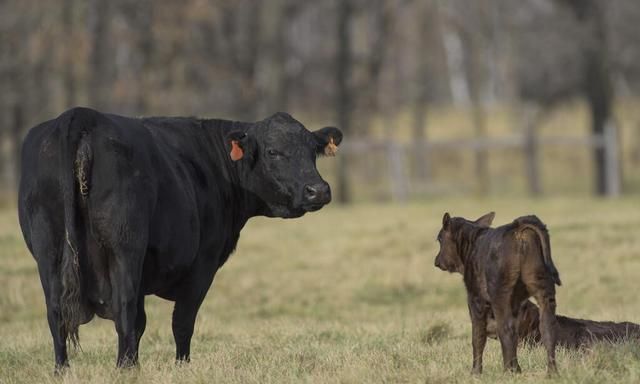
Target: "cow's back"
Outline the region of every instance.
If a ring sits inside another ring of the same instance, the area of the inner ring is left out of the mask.
[[[19,198],[20,218],[27,245],[32,249],[32,233],[46,233],[46,244],[40,248],[61,248],[65,243],[64,200],[65,172],[71,172],[73,179],[74,200],[78,221],[73,224],[79,235],[80,263],[87,282],[86,297],[91,301],[99,302],[110,296],[112,290],[107,279],[111,244],[135,243],[134,248],[146,250],[137,255],[144,264],[142,289],[147,293],[166,290],[188,270],[196,257],[196,251],[200,244],[200,221],[196,185],[198,181],[192,176],[189,166],[193,152],[192,143],[198,141],[188,119],[177,119],[172,123],[159,124],[160,119],[138,119],[106,114],[84,108],[74,108],[54,119],[33,128],[26,137],[23,147],[23,169]],[[80,170],[78,159],[89,156],[85,169]],[[60,257],[50,252],[35,252],[34,256],[45,254],[52,258]],[[82,145],[90,154],[83,153]]]

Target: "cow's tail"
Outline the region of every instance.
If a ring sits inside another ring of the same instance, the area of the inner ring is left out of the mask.
[[[520,231],[527,229],[534,231],[537,235],[540,245],[543,257],[544,264],[551,275],[555,283],[560,287],[561,283],[558,271],[553,262],[551,255],[550,241],[548,232],[545,224],[540,219],[532,215],[519,218],[515,221]]]
[[[63,326],[69,342],[75,347],[79,347],[79,339],[78,330],[86,315],[84,306],[83,287],[80,262],[81,254],[85,249],[82,234],[86,232],[81,228],[82,216],[80,210],[80,200],[85,199],[89,191],[88,181],[91,159],[91,150],[86,131],[83,126],[85,122],[82,115],[72,110],[60,116],[60,133],[62,160],[60,177],[64,210],[65,238],[60,269],[62,284],[62,293],[60,301]]]

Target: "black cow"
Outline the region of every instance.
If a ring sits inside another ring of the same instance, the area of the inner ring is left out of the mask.
[[[172,117],[130,118],[83,108],[75,108],[30,130],[23,144],[21,181],[19,195],[19,218],[26,244],[37,262],[46,301],[48,322],[54,341],[56,369],[67,366],[67,339],[74,345],[78,342],[78,326],[91,320],[94,315],[114,320],[118,337],[117,367],[137,364],[139,342],[145,328],[144,296],[153,294],[175,302],[172,323],[178,361],[189,361],[190,344],[197,312],[218,270],[234,250],[241,230],[249,218],[256,216],[294,218],[319,209],[331,201],[330,188],[316,170],[316,157],[320,154],[334,155],[342,139],[341,131],[330,126],[312,133],[286,113],[278,113],[260,122],[248,123],[221,120]]]

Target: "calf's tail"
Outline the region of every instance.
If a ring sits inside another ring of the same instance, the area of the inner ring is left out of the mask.
[[[543,257],[544,264],[551,275],[556,285],[561,286],[561,282],[558,271],[553,262],[551,254],[549,235],[545,224],[535,216],[526,216],[516,220],[516,223],[520,231],[527,229],[534,231],[537,235],[540,245]]]

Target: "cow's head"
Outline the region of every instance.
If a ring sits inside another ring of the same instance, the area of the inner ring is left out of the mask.
[[[489,228],[496,214],[491,212],[474,221],[470,221],[461,217],[450,217],[449,213],[445,213],[442,220],[442,227],[438,235],[437,240],[440,246],[439,252],[435,259],[435,266],[444,271],[464,273],[464,263],[460,251],[460,238],[459,233],[464,223]]]
[[[316,159],[318,155],[334,156],[342,139],[342,133],[338,128],[326,127],[313,132],[309,131],[299,122],[286,113],[279,112],[266,119],[251,125],[247,128],[230,132],[227,136],[231,159],[242,167],[242,185],[261,200],[265,208],[263,214],[272,217],[292,218],[301,216],[307,212],[316,211],[331,201],[331,191],[327,182],[322,179],[316,167]]]

